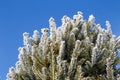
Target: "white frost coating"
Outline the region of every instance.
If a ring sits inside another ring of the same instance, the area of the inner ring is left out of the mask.
[[[60,42],[62,39],[62,34],[60,26],[57,30],[57,31],[56,35],[57,33],[56,40],[58,42]]]
[[[21,54],[22,54],[26,53],[24,52],[24,48],[23,47],[19,47],[18,49]]]
[[[97,37],[97,38],[96,42],[99,47],[103,42],[102,34],[100,32]]]
[[[76,57],[72,57],[71,60],[69,67],[69,72],[68,70],[69,74],[76,66],[77,58]]]
[[[44,28],[42,29],[41,30],[42,34],[46,35],[47,34],[49,29],[48,28]]]
[[[49,20],[49,22],[50,32],[52,32],[56,31],[56,24],[53,17],[52,16]]]
[[[75,33],[80,29],[77,28],[73,28],[71,32]]]
[[[87,36],[87,24],[85,23],[83,23],[82,29],[82,33],[83,33],[86,38]]]
[[[90,15],[88,20],[91,24],[95,21],[95,17],[92,15]]]
[[[99,32],[100,33],[102,33],[102,29],[100,24],[98,24],[96,25]]]
[[[93,66],[96,62],[96,58],[97,54],[96,55],[97,51],[97,47],[95,47],[97,46],[93,47],[92,52],[92,64]]]
[[[9,69],[9,73],[7,74],[8,80],[15,80],[16,74],[15,69],[16,68],[12,67],[10,68]]]
[[[110,79],[113,80],[114,80],[113,75],[113,67],[111,66],[112,62],[111,58],[109,56],[106,60],[107,63],[106,64],[107,78],[110,80]]]
[[[63,24],[67,22],[67,16],[65,14],[62,19],[61,18],[62,24]]]
[[[83,18],[83,13],[80,11],[77,12],[78,18],[78,20],[81,20],[82,22]]]
[[[29,55],[30,53],[30,46],[31,48],[30,44],[27,44],[26,46],[26,50]]]
[[[10,73],[15,73],[15,68],[13,67],[12,66],[9,70]]]
[[[75,27],[81,22],[79,21],[83,21],[83,14],[82,16],[83,13],[79,11],[78,11],[77,15],[74,15],[73,18],[73,27]]]
[[[33,34],[33,37],[34,41],[38,41],[40,36],[39,37],[39,33],[36,29]]]
[[[101,25],[99,24],[95,25],[99,28],[97,29],[101,29]]]
[[[120,80],[120,74],[117,74],[117,80]]]
[[[110,45],[111,49],[114,49],[115,45],[115,38],[112,36],[110,40]]]
[[[51,17],[49,20],[50,33],[50,38],[52,41],[56,39],[56,24],[54,20],[55,19]]]
[[[57,56],[56,60],[57,58],[57,64],[61,63],[61,57],[59,56]]]
[[[19,55],[19,60],[16,64],[15,70],[11,68],[7,76],[8,80],[22,80],[20,79],[27,80],[36,80],[43,79],[44,76],[44,80],[53,80],[51,79],[58,80],[64,79],[67,80],[73,80],[73,79],[77,80],[90,79],[90,80],[103,79],[104,76],[106,78],[104,79],[113,80],[108,77],[110,76],[113,71],[111,70],[116,70],[112,67],[117,65],[113,65],[113,61],[115,61],[116,55],[116,54],[120,48],[120,37],[117,38],[112,35],[114,34],[110,34],[111,28],[110,30],[110,25],[109,21],[106,21],[106,23],[107,29],[105,29],[101,28],[100,24],[93,23],[95,19],[93,15],[90,15],[88,20],[83,20],[83,17],[82,12],[78,12],[72,19],[66,16],[65,15],[62,19],[62,24],[61,26],[57,28],[56,25],[54,18],[50,17],[49,22],[50,34],[48,34],[48,28],[44,28],[40,31],[42,31],[42,36],[39,37],[39,33],[36,29],[33,33],[33,36],[29,39],[28,34],[26,31],[23,35],[24,39],[24,43],[23,47],[20,47],[19,50],[20,54]],[[99,68],[95,68],[92,72],[96,72],[91,74],[91,69],[97,66]],[[85,77],[84,74],[86,74],[87,71],[88,76]],[[94,78],[94,74],[99,76]],[[113,76],[116,80],[116,76],[117,75]],[[89,75],[88,72],[92,75],[89,76]],[[100,69],[101,71],[99,75],[99,73]],[[106,72],[105,76],[104,72]],[[99,66],[102,65],[102,67]],[[86,69],[86,71],[83,70]],[[107,71],[104,70],[106,69]],[[83,75],[81,74],[84,73]]]
[[[27,45],[28,43],[28,39],[29,33],[25,32],[24,34],[23,32],[23,39],[24,45]]]
[[[90,42],[90,40],[88,36],[85,38],[87,46],[89,46]]]
[[[23,72],[24,74],[23,68],[25,70],[24,66],[23,65],[22,61],[17,61],[16,64],[16,73],[18,73]]]
[[[18,57],[20,61],[23,60],[25,52],[23,47],[19,47],[18,50],[19,50],[19,54]]]
[[[45,77],[46,75],[46,67],[42,67],[42,72]]]
[[[46,40],[48,36],[48,28],[43,28],[42,30],[41,28],[42,35],[41,40],[42,38],[41,42],[45,42],[43,41]]]
[[[16,63],[16,67],[17,71],[15,71],[19,73],[20,71],[20,69],[22,65],[21,61],[17,61]]]
[[[78,50],[80,46],[81,42],[80,40],[77,40],[75,45],[75,49]]]
[[[60,49],[59,54],[61,58],[64,53],[65,43],[65,42],[66,41],[61,41]]]
[[[106,21],[107,31],[107,33],[111,34],[112,33],[111,29],[111,25],[109,21]]]
[[[32,55],[34,55],[36,51],[36,45],[33,45],[32,48]]]
[[[81,41],[80,40],[76,40],[75,47],[73,51],[73,53],[72,57],[77,58],[78,56],[78,54],[77,53],[80,47]]]
[[[73,19],[75,22],[78,16],[77,15],[73,15]]]
[[[80,10],[79,12],[78,10],[77,15],[74,15],[73,18],[75,21],[78,21],[83,19],[83,14]]]
[[[76,27],[78,23],[77,16],[78,15],[74,15],[73,18],[73,27]]]
[[[109,29],[111,26],[111,25],[109,21],[106,21],[106,25]]]

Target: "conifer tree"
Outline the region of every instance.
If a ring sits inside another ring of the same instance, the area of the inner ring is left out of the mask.
[[[120,48],[120,36],[118,37],[112,34],[111,27],[109,21],[106,21],[106,25],[107,29],[103,29],[100,24],[96,24],[95,21],[95,17],[92,15],[89,16],[88,20],[84,20],[82,12],[78,12],[77,14],[73,16],[73,20],[67,16],[63,16],[62,21],[62,25],[59,27],[57,27],[54,18],[50,18],[49,20],[49,24],[50,30],[46,28],[41,29],[42,35],[39,35],[39,33],[36,29],[33,33],[33,37],[29,37],[29,33],[25,32],[24,34],[23,32],[23,39],[24,45],[18,49],[19,51],[19,57],[18,55],[19,60],[16,63],[16,67],[11,67],[7,75],[7,80],[120,80],[120,68],[115,67],[120,61],[120,57],[118,57],[118,55]]]

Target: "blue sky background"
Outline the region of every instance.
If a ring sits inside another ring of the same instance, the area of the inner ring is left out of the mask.
[[[23,45],[23,41],[22,36],[23,32],[29,32],[31,36],[33,32],[36,28],[39,31],[41,31],[41,28],[49,26],[48,21],[50,17],[54,17],[58,27],[59,26],[61,25],[61,19],[63,15],[67,15],[72,18],[73,15],[77,13],[77,11],[82,11],[84,16],[84,19],[88,19],[88,17],[91,13],[92,14],[96,17],[96,23],[100,23],[104,29],[105,27],[105,21],[108,20],[111,22],[112,28],[113,33],[118,36],[119,34],[120,36],[120,0],[0,0],[0,78],[1,76],[0,80],[4,80],[6,79],[6,75],[8,71],[9,67],[14,66],[17,60],[18,60],[18,53],[19,55],[18,48]]]

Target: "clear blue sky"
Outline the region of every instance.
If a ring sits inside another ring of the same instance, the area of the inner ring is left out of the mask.
[[[111,22],[113,33],[117,35],[117,36],[120,35],[120,0],[0,0],[0,75],[1,79],[0,80],[4,80],[6,79],[6,75],[8,71],[9,67],[14,66],[16,62],[18,59],[18,47],[23,45],[22,33],[25,32],[29,32],[31,36],[33,32],[33,30],[38,29],[36,30],[41,31],[41,28],[49,26],[48,21],[51,16],[55,18],[57,24],[59,27],[61,23],[61,19],[63,15],[67,15],[71,17],[71,19],[73,15],[77,13],[77,11],[82,11],[84,16],[84,19],[88,19],[88,17],[91,13],[92,14],[96,17],[96,23],[100,23],[105,29],[105,21],[108,20]]]

